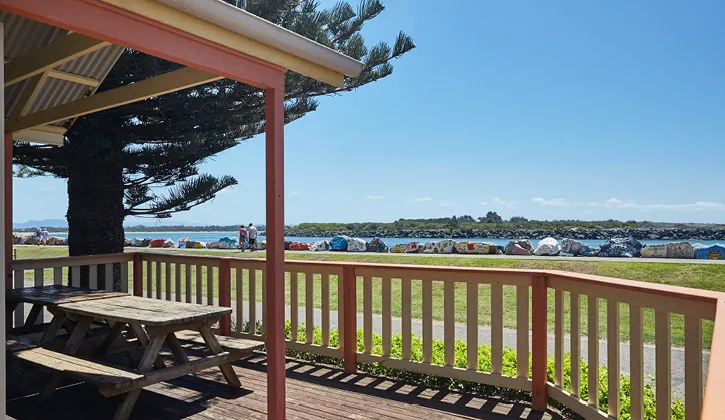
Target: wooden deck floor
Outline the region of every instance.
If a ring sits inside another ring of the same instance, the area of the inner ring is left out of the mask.
[[[287,365],[287,419],[414,419],[418,420],[482,418],[489,419],[561,419],[562,415],[553,411],[545,413],[532,412],[526,404],[512,404],[494,398],[484,399],[454,392],[433,390],[361,374],[349,375],[338,369],[290,359]],[[203,419],[266,419],[266,379],[264,354],[256,354],[252,357],[234,364],[244,389],[230,390],[218,369],[213,369],[148,388],[143,392],[132,414],[132,419],[178,419],[182,418]],[[24,392],[16,387],[20,372],[19,365],[11,363],[8,375],[8,394],[7,415],[16,419],[70,418],[75,419],[100,419],[111,418],[119,401],[118,397],[105,399],[93,388],[84,384],[65,383],[49,401],[41,401],[36,393],[47,376],[45,372],[35,372],[29,385]]]

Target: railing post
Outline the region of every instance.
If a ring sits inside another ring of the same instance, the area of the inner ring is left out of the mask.
[[[226,259],[220,259],[219,264],[219,305],[223,307],[231,307],[231,270],[230,261]],[[221,335],[227,336],[231,335],[231,314],[224,314],[220,320],[220,329]],[[208,299],[212,299],[211,295]]]
[[[547,408],[547,298],[548,300],[547,292],[546,277],[542,275],[535,275],[533,278],[532,291],[532,407],[534,410],[545,411]]]
[[[343,283],[343,290],[344,312],[343,316],[344,328],[343,346],[344,350],[344,370],[348,373],[357,373],[357,336],[356,281],[355,268],[351,266],[344,266],[342,279]]]
[[[141,253],[134,253],[133,266],[133,292],[134,296],[142,296],[143,292],[143,262]],[[152,281],[149,278],[148,281]]]

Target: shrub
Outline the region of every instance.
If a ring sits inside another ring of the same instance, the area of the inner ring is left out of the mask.
[[[530,400],[530,393],[522,391],[395,369],[376,364],[358,364],[358,369],[368,374],[382,376],[432,388],[453,390],[485,396],[497,396],[511,400]],[[650,376],[645,382],[644,393],[644,411],[645,419],[656,419],[656,395],[654,389],[654,377]],[[630,395],[631,387],[630,378],[626,375],[620,375],[620,415],[623,420],[630,419]],[[608,405],[608,371],[606,365],[599,368],[598,400],[600,409],[606,412]],[[517,376],[517,356],[515,350],[505,347],[503,351],[503,376]],[[330,364],[339,367],[343,367],[343,360],[329,358],[314,354],[303,352],[288,351],[289,356],[314,362]],[[480,345],[478,349],[478,371],[491,372],[491,345]],[[467,368],[467,346],[463,340],[457,339],[454,344],[455,366],[461,368]],[[432,364],[444,366],[444,341],[434,339],[432,347]],[[581,358],[580,367],[580,393],[583,400],[588,400],[588,366]],[[411,335],[411,361],[423,361],[423,343],[420,337]],[[565,353],[563,369],[564,389],[571,391],[571,354]],[[402,334],[397,334],[391,338],[390,356],[394,358],[402,358]],[[672,420],[685,419],[684,403],[678,399],[672,402]],[[382,354],[382,336],[373,333],[371,353]],[[554,382],[555,370],[555,358],[547,357],[547,377],[549,382]],[[362,328],[357,330],[357,350],[361,353],[364,349],[364,337]],[[337,330],[330,330],[330,347],[338,347],[339,337]],[[314,344],[322,344],[322,330],[314,326],[313,339]],[[306,338],[306,327],[303,325],[298,327],[298,339]],[[291,323],[287,321],[285,327],[286,338],[291,340]],[[550,399],[549,405],[566,410],[564,406]],[[256,328],[257,334],[261,334],[261,324],[257,323]],[[531,354],[529,354],[529,379],[531,376]],[[243,325],[243,331],[249,332],[249,323]]]

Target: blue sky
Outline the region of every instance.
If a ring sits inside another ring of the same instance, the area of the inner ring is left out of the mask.
[[[431,0],[383,0],[387,10],[363,29],[369,45],[380,40],[392,41],[400,29],[412,36],[419,47],[395,62],[394,75],[354,92],[322,100],[319,110],[286,127],[286,223],[310,221],[389,221],[402,217],[432,217],[468,214],[479,216],[492,209],[506,218],[517,215],[539,219],[606,219],[708,222],[725,222],[725,192],[720,171],[725,153],[725,25],[725,1],[624,1],[590,2],[577,1]],[[203,223],[264,223],[264,140],[259,136],[203,165],[205,172],[235,175],[241,184],[218,195],[214,201],[175,216],[175,220]],[[64,179],[15,179],[15,221],[64,217],[67,205]]]

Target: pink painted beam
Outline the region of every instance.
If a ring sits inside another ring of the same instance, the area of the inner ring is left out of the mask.
[[[265,316],[267,338],[266,342],[267,353],[268,419],[283,420],[286,412],[285,403],[285,311],[284,227],[284,104],[283,75],[278,88],[265,90],[266,136],[266,285],[267,312]]]

